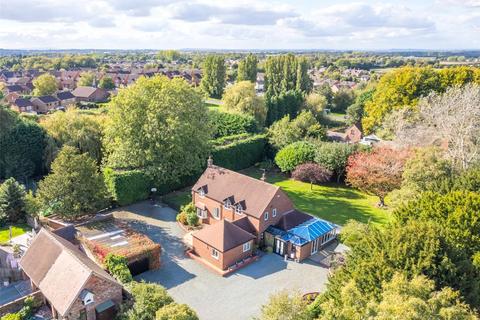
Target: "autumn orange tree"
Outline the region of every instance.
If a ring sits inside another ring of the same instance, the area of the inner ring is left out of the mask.
[[[399,150],[387,148],[375,148],[374,150],[355,153],[349,157],[347,167],[347,178],[346,180],[348,184],[365,192],[379,197],[378,207],[385,207],[384,198],[390,192],[400,187],[402,180],[403,169],[405,162],[409,155],[408,150]]]

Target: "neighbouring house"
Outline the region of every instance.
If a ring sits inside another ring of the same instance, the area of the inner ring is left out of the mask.
[[[254,253],[253,244],[260,246],[271,246],[273,251],[283,256],[287,255],[295,260],[300,261],[317,252],[324,245],[336,237],[337,226],[329,222],[316,218],[295,209],[292,202],[285,193],[277,186],[265,182],[264,178],[259,180],[227,169],[213,165],[213,161],[209,159],[208,167],[199,179],[192,189],[192,199],[200,219],[204,226],[201,230],[193,233],[192,249],[194,253],[211,264],[222,270],[226,270]],[[306,228],[313,232],[302,232]]]
[[[57,97],[60,102],[60,105],[65,107],[66,106],[71,105],[76,103],[76,97],[69,91],[62,91],[57,93]]]
[[[362,127],[360,123],[357,123],[349,127],[343,132],[332,131],[332,130],[327,131],[327,138],[330,140],[338,142],[351,143],[360,143],[362,140],[363,135],[362,131]]]
[[[17,98],[10,106],[10,108],[18,112],[35,112],[35,108],[36,108],[32,102],[31,103],[30,99],[22,98]]]
[[[13,85],[9,85],[5,86],[4,91],[7,94],[15,92],[16,93],[22,95],[26,95],[31,93],[31,91],[29,87],[25,85],[15,84]]]
[[[84,250],[92,259],[96,260],[99,264],[103,264],[106,256],[110,253],[123,256],[127,259],[130,271],[133,276],[140,274],[149,270],[154,270],[160,267],[161,246],[153,241],[146,235],[136,232],[124,222],[108,216],[106,220],[92,222],[76,227],[78,234],[78,238]]]
[[[35,97],[31,99],[31,103],[35,106],[35,111],[38,113],[47,113],[47,112],[55,109],[60,106],[60,102],[56,97],[49,95],[45,96]]]
[[[97,264],[86,256],[77,246],[45,229],[41,229],[20,261],[20,265],[24,272],[30,279],[33,292],[39,289],[43,296],[45,304],[51,308],[53,319],[77,319],[94,320],[113,319],[117,309],[122,301],[122,286]]]
[[[84,102],[104,102],[108,99],[109,95],[108,91],[105,90],[101,88],[90,87],[84,86],[80,86],[73,90],[72,94],[76,97],[77,101]]]
[[[17,99],[21,97],[21,94],[20,94],[16,92],[11,92],[7,94],[6,94],[3,99],[8,103],[10,104],[14,102]]]

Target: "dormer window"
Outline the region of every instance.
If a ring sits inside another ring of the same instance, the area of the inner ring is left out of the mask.
[[[239,203],[235,208],[235,213],[238,214],[242,214],[242,210],[243,210],[241,205]]]
[[[199,190],[199,193],[200,197],[204,197],[205,196],[205,192],[204,192],[203,188]]]
[[[82,290],[79,296],[79,297],[82,301],[83,305],[87,305],[93,303],[94,301],[94,294],[91,292],[85,289],[83,290]]]
[[[231,203],[229,199],[228,199],[224,201],[224,208],[226,209],[230,209],[231,207]]]

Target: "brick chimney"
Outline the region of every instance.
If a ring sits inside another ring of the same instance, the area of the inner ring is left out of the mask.
[[[211,155],[210,155],[207,161],[207,167],[209,167],[209,168],[213,166],[213,160]]]

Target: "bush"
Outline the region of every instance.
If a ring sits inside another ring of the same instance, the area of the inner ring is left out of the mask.
[[[275,162],[282,172],[289,172],[295,169],[299,165],[308,162],[312,162],[314,158],[315,154],[314,145],[308,142],[304,141],[300,141],[291,144],[285,147],[278,152],[275,158]]]
[[[262,160],[265,154],[266,141],[266,137],[263,133],[258,135],[254,135],[238,140],[226,145],[218,146],[214,146],[212,153],[213,158],[216,164],[223,167],[234,170],[240,170],[249,167]]]
[[[176,221],[178,221],[180,223],[184,225],[188,225],[187,214],[184,212],[180,212],[176,217]]]
[[[217,139],[216,138],[244,133],[252,133],[256,132],[256,124],[254,116],[238,114],[229,113],[218,111],[210,111],[208,114],[210,123],[214,130],[213,134],[213,138]]]
[[[298,165],[292,173],[292,178],[299,181],[306,182],[311,184],[315,183],[316,184],[326,182],[331,178],[332,172],[324,167],[315,163],[307,163]]]
[[[152,182],[145,172],[141,170],[117,171],[111,168],[105,168],[104,173],[105,181],[108,190],[111,194],[114,200],[120,205],[127,205],[139,201],[147,199],[150,193],[150,189]]]
[[[8,178],[4,183],[0,185],[0,221],[5,220],[13,222],[18,222],[24,220],[25,216],[25,190],[24,186],[20,184],[13,178]]]
[[[136,282],[134,281],[129,284],[129,288],[134,300],[134,305],[127,313],[128,319],[135,320],[139,319],[146,320],[154,320],[156,311],[165,306],[174,302],[174,300],[170,297],[165,289],[160,285],[154,283]]]
[[[156,312],[156,320],[197,320],[199,319],[197,315],[188,305],[184,304],[171,303],[163,307]]]
[[[196,213],[196,209],[192,201],[190,203],[181,207],[181,214],[185,215],[186,224],[193,227],[198,225],[199,223],[199,219]]]
[[[22,318],[20,314],[18,313],[11,313],[7,314],[1,317],[1,320],[22,320]]]
[[[109,253],[106,257],[104,261],[105,266],[110,273],[116,279],[121,283],[130,283],[133,279],[131,273],[128,267],[128,262],[125,257]]]

